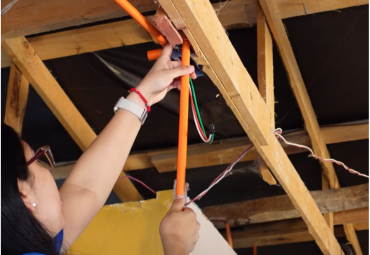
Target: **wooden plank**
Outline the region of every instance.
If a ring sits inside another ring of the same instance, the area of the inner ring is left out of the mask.
[[[190,145],[188,148],[187,169],[231,163],[235,158],[235,156],[241,153],[250,145],[248,137],[236,138],[219,141],[211,145],[200,144]],[[157,167],[159,172],[166,172],[176,170],[176,148],[159,150],[143,152],[129,155],[124,167],[124,171],[131,171]],[[326,127],[322,128],[325,141],[329,144],[334,142],[349,141],[368,139],[368,124],[360,124],[358,125]],[[295,131],[284,136],[288,139],[286,140],[310,146],[310,139],[305,131]],[[74,164],[59,166],[53,173],[55,179],[65,179],[68,175]],[[241,162],[255,160],[257,159],[257,154],[254,147],[246,156],[241,159]],[[289,147],[283,144],[282,145],[287,154],[301,153],[303,151],[295,147]],[[348,130],[351,134],[351,129],[359,135],[348,136],[344,130]]]
[[[154,15],[153,22],[159,30],[166,38],[168,42],[172,45],[182,44],[183,40],[180,34],[169,19],[163,9],[159,7],[156,11],[156,14]]]
[[[258,84],[259,90],[262,97],[265,101],[267,106],[270,111],[271,129],[275,129],[275,108],[274,87],[273,60],[273,45],[271,35],[263,12],[259,7],[259,11],[257,21],[257,64]]]
[[[12,63],[10,69],[9,80],[8,84],[6,102],[4,119],[4,123],[8,125],[14,129],[19,135],[21,135],[24,117],[27,103],[29,87],[29,83],[27,79],[23,76],[22,72],[18,69],[14,63]]]
[[[354,140],[368,139],[369,128],[369,124],[361,124],[359,125],[345,125],[337,126],[337,129],[335,126],[329,127],[323,127],[322,126],[321,131],[325,144],[331,144],[343,142],[356,141]],[[367,135],[367,138],[363,138],[366,137]]]
[[[238,139],[221,141],[221,144],[188,146],[187,169],[232,163],[236,156],[243,152],[250,144],[247,137]],[[346,126],[326,127],[322,128],[324,141],[328,144],[343,141],[352,141],[364,139],[368,139],[368,124],[359,124],[361,125]],[[177,154],[175,150],[170,151],[162,151],[151,155],[151,159],[152,165],[148,165],[147,168],[155,166],[159,172],[176,171],[176,166]],[[286,135],[285,136],[287,140],[296,143],[302,144],[307,146],[311,146],[311,142],[306,132],[304,131],[297,131]],[[255,148],[252,148],[245,157],[244,157],[239,161],[242,162],[256,160],[257,156]],[[291,154],[305,152],[305,151],[298,148],[281,144],[287,154]],[[129,170],[136,170],[134,169],[126,169]]]
[[[74,140],[83,151],[93,142],[96,137],[95,133],[68,97],[55,79],[48,70],[29,43],[26,38],[22,37],[9,39],[2,41],[2,46],[12,59],[22,73],[30,82],[37,92]],[[132,183],[126,178],[124,178],[119,181],[124,184],[125,188],[122,192],[117,194],[124,201],[131,201],[142,200],[141,196]]]
[[[369,1],[365,0],[356,1],[350,0],[321,1],[306,0],[300,1],[302,0],[277,0],[276,3],[282,19],[299,16],[328,11],[337,10],[360,5],[369,4]]]
[[[334,218],[333,213],[329,212],[324,214],[324,217],[328,225],[332,232],[334,231]],[[323,190],[327,190],[330,189],[329,184],[329,182],[327,178],[323,172],[321,173],[322,183],[322,188]]]
[[[42,60],[45,60],[81,54],[88,52],[93,52],[106,49],[119,47],[148,42],[152,41],[152,38],[147,31],[140,26],[135,20],[130,19],[111,23],[76,29],[44,35],[28,38],[29,42]],[[8,66],[10,59],[7,54],[2,54],[1,66],[4,67]]]
[[[334,225],[343,224],[349,224],[365,222],[369,221],[369,209],[367,206],[366,208],[356,209],[346,211],[338,212],[334,213]]]
[[[230,226],[234,226],[281,220],[296,218],[301,217],[287,195],[282,195],[259,199],[208,207],[202,209],[203,212],[208,218],[213,219],[228,221]],[[361,215],[359,211],[353,212],[348,212],[348,210],[364,208],[368,208],[369,204],[369,184],[365,184],[338,189],[311,191],[310,193],[319,209],[322,213],[347,211],[346,216],[350,213],[359,213],[358,219],[363,222]],[[344,220],[344,216],[338,214],[335,221],[338,222],[338,217]]]
[[[78,28],[73,30],[29,38],[29,41],[42,60],[50,59],[106,49],[147,42],[152,40],[145,30],[132,20],[125,20],[101,25],[97,25],[86,28]],[[113,2],[95,1],[90,1],[82,7],[78,6],[70,9],[63,8],[57,11],[58,5],[63,5],[55,0],[51,1],[38,1],[41,9],[53,8],[53,15],[47,15],[47,20],[42,22],[38,18],[39,11],[35,12],[28,12],[24,13],[28,8],[21,9],[21,5],[27,5],[28,0],[16,4],[11,10],[2,17],[2,38],[33,34],[54,30],[65,27],[71,27],[77,24],[95,21],[98,19],[113,18],[127,15]],[[231,29],[245,27],[250,27],[256,24],[257,14],[258,0],[235,0],[227,2],[220,10],[220,3],[212,4],[218,15],[218,17],[225,29]],[[368,4],[368,0],[360,0],[355,2],[347,0],[338,0],[334,2],[320,2],[319,5],[316,1],[310,0],[301,1],[295,0],[280,0],[276,2],[283,19],[297,16],[306,15],[304,5],[310,14],[318,12],[334,10],[359,5]],[[155,11],[155,5],[147,0],[132,1],[133,5],[144,11]],[[9,57],[2,52],[1,63],[1,67],[9,67],[11,62]],[[29,21],[17,23],[16,19],[20,17],[24,17],[23,19]],[[64,1],[66,6],[70,5],[70,0]],[[66,15],[58,18],[57,14]],[[47,6],[53,4],[57,8]],[[69,19],[66,17],[74,17],[75,19]],[[3,1],[4,4],[10,1]],[[81,17],[86,17],[82,21]],[[31,22],[32,18],[36,21]],[[80,10],[81,14],[77,14]]]
[[[234,246],[234,248],[245,248],[252,247],[254,243],[260,246],[265,246],[301,242],[312,241],[314,240],[308,232],[304,222],[302,219],[291,219],[289,220],[285,220],[258,224],[248,225],[242,230],[236,230],[232,231],[232,235]],[[344,218],[339,218],[334,229],[334,233],[337,238],[345,236],[345,230],[341,225],[349,220],[355,222],[358,220],[354,214],[349,214],[346,221],[340,221]],[[352,224],[354,225],[356,231],[367,230],[369,229],[368,221],[364,222]],[[350,211],[346,211],[345,213]]]
[[[127,16],[127,13],[122,10],[118,5],[109,0],[92,0],[83,2],[83,4],[76,4],[76,2],[71,0],[57,1],[59,0],[23,0],[15,4],[2,18],[2,39],[7,38],[35,34],[63,28],[76,26],[109,19]],[[351,0],[321,1],[307,0],[276,0],[283,19],[286,18],[334,10],[360,5],[369,4],[368,0],[359,0],[355,1]],[[214,4],[214,8],[217,12],[220,18],[221,22],[229,27],[246,27],[251,26],[256,23],[258,0],[234,0],[228,2],[220,11],[220,3]],[[130,2],[141,12],[155,11],[157,5],[152,0],[134,0]],[[4,0],[1,4],[2,9],[13,0]]]
[[[270,113],[264,101],[232,45],[216,15],[210,3],[205,0],[158,0],[162,7],[171,19],[180,15],[185,26],[184,32],[192,45],[197,45],[202,52],[209,65],[204,69],[215,85],[216,85],[243,128],[264,160],[286,192],[301,215],[308,227],[309,231],[324,254],[341,254],[341,248],[334,235],[330,230],[314,201],[295,169],[271,130],[269,118]]]
[[[354,227],[356,231],[361,231],[370,229],[369,228],[369,223],[367,220],[366,222],[356,223],[353,224]]]
[[[291,220],[287,220],[275,222],[258,224],[254,225],[247,226],[244,230],[239,230],[231,232],[235,249],[242,248],[247,248],[251,247],[255,244],[258,246],[266,246],[284,244],[302,242],[312,241],[314,240],[307,230],[307,227],[302,219],[295,219]],[[338,238],[344,236],[344,232],[343,227],[335,227],[334,235]]]
[[[346,237],[348,241],[352,246],[354,250],[356,255],[358,254],[362,254],[361,246],[360,246],[353,224],[344,224],[343,226]]]
[[[127,16],[127,13],[113,1],[107,0],[92,0],[81,3],[76,3],[76,1],[67,0],[63,1],[53,0],[24,0],[16,3],[2,18],[2,38],[8,38],[34,34],[55,30],[63,28],[77,26],[103,20]],[[141,12],[145,12],[155,10],[156,4],[150,0],[138,0],[131,3]],[[12,0],[6,0],[1,3],[2,8],[8,4]]]
[[[260,93],[266,104],[270,112],[270,121],[271,129],[275,130],[274,99],[273,69],[273,47],[272,42],[271,35],[262,10],[259,6],[258,10],[257,25],[257,65],[258,85]],[[276,185],[276,181],[266,164],[260,156],[258,156],[259,166],[261,175],[264,181],[265,181],[271,185]]]
[[[124,46],[143,43],[153,41],[153,39],[146,30],[141,27],[135,20],[130,19],[121,21],[114,22],[82,28],[78,28],[66,31],[53,33],[29,38],[29,42],[42,60],[47,60],[62,57],[70,56],[107,49]],[[246,14],[243,10],[246,0],[236,0],[230,5],[225,6],[222,10],[222,12],[218,17],[225,22],[225,29],[235,23],[240,24],[249,21],[245,18]],[[227,18],[223,18],[223,13],[229,14],[229,9],[241,11],[243,15],[233,16],[232,22]],[[2,50],[1,67],[6,67],[10,65],[11,61],[8,55]],[[153,20],[154,16],[147,16],[147,20]],[[215,9],[219,4],[214,4]],[[201,62],[197,64],[205,64]]]
[[[305,123],[305,127],[307,130],[311,140],[314,152],[318,155],[324,158],[330,158],[329,152],[325,143],[312,105],[309,97],[300,71],[283,23],[277,6],[275,1],[259,0],[278,48],[287,72],[291,86],[296,98],[302,114]],[[328,181],[328,185],[324,184],[324,188],[338,188],[340,187],[338,179],[336,175],[334,167],[332,163],[319,161],[322,167],[323,173],[326,177],[323,182]],[[355,241],[352,243],[358,255],[362,254],[358,241],[354,240],[355,236],[356,236],[351,226],[347,227],[345,226],[347,239]],[[329,226],[332,230],[332,222],[331,215],[328,215],[326,219]],[[352,231],[351,236],[347,235],[351,231]]]

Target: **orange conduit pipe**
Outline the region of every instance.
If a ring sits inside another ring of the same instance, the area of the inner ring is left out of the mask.
[[[157,49],[155,50],[151,50],[147,52],[147,56],[149,61],[158,59],[160,56],[162,52],[162,49]]]
[[[187,150],[188,124],[189,95],[189,75],[181,76],[180,106],[179,127],[178,150],[177,168],[176,189],[176,195],[184,195],[185,187],[186,166]],[[190,66],[190,44],[188,40],[184,37],[182,48],[182,66]]]
[[[149,22],[137,9],[126,0],[115,0],[117,4],[118,4],[134,19],[148,32],[156,39],[161,46],[165,46],[167,42],[166,38],[162,35],[160,31]]]
[[[226,234],[227,240],[231,248],[233,248],[232,238],[231,234],[230,225],[227,221],[225,224]]]

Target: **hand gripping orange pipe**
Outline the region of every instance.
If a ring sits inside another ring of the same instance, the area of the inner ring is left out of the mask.
[[[226,234],[227,240],[231,248],[233,248],[232,238],[231,234],[230,225],[227,221],[225,224]]]
[[[188,125],[188,120],[189,98],[189,75],[181,76],[180,108],[179,125],[178,152],[177,167],[176,192],[176,195],[184,195],[185,187],[186,164],[187,152],[187,147]],[[188,40],[184,37],[182,48],[182,66],[190,66],[190,44]]]
[[[134,19],[147,31],[155,38],[161,46],[165,46],[167,42],[166,38],[162,35],[160,31],[149,22],[139,11],[126,0],[114,0]]]

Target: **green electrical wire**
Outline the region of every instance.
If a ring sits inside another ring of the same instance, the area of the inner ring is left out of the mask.
[[[191,89],[193,97],[196,110],[199,121],[202,129],[204,133],[205,134],[206,134],[202,121],[199,111],[197,102],[194,88],[193,83],[191,78],[189,76],[190,81]]]
[[[199,111],[197,102],[196,97],[194,86],[191,78],[189,77],[191,88],[191,92],[193,96],[194,102],[195,107],[199,122],[204,133],[205,135],[206,133],[206,132],[203,125],[201,117]],[[211,142],[210,140],[209,144],[213,143],[214,139],[214,134],[212,134],[211,137]]]

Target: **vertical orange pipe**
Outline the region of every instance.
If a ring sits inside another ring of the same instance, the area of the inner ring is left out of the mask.
[[[176,192],[176,195],[184,195],[185,183],[186,170],[187,148],[188,124],[189,95],[189,75],[181,76],[180,108],[179,125],[178,152],[177,167]],[[190,66],[190,44],[188,40],[184,37],[182,48],[182,66]]]
[[[227,240],[231,248],[233,248],[232,238],[231,233],[230,226],[228,222],[226,222],[225,225],[226,230],[226,234]]]
[[[159,32],[157,28],[152,25],[139,11],[126,0],[115,0],[117,4],[118,4],[134,19],[156,39],[160,45],[164,46],[167,42],[166,38]]]
[[[257,246],[255,243],[253,246],[253,255],[257,255]]]

